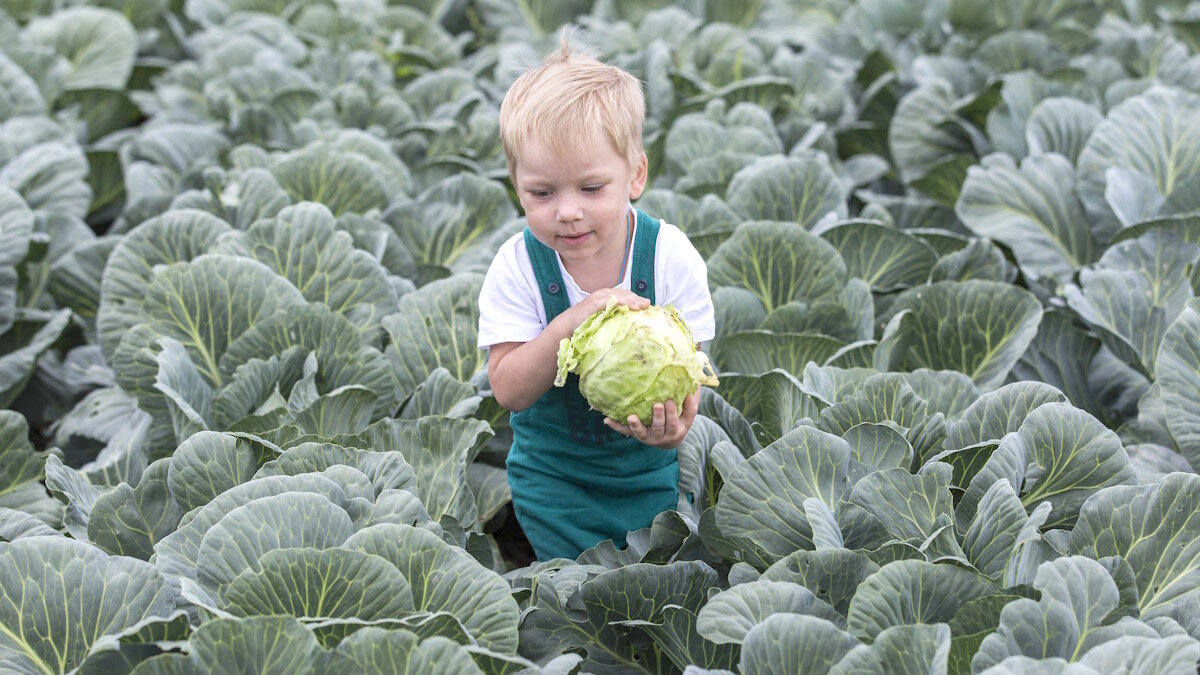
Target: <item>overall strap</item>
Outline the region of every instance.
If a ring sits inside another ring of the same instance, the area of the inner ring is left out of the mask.
[[[660,221],[637,209],[637,224],[634,245],[631,275],[631,289],[634,293],[655,303],[655,281],[654,277],[656,242],[660,226]]]
[[[541,295],[548,323],[570,307],[570,304],[555,252],[535,238],[527,226],[524,230],[524,238],[527,250]]]

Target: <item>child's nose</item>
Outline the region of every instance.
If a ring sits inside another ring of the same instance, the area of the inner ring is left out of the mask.
[[[582,208],[580,202],[568,196],[564,196],[558,201],[557,208],[557,217],[560,222],[570,222],[578,220],[582,217]]]

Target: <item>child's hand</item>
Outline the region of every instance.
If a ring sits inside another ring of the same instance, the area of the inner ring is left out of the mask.
[[[607,417],[604,421],[606,425],[623,435],[636,438],[646,444],[666,450],[676,448],[681,444],[697,414],[700,389],[684,398],[682,412],[677,412],[675,401],[669,400],[664,403],[658,403],[653,406],[652,420],[649,427],[644,426],[636,415],[630,415],[627,421],[629,425],[622,425]]]
[[[611,288],[597,290],[589,295],[580,302],[561,314],[567,322],[568,333],[573,333],[575,329],[594,313],[601,311],[606,307],[610,297],[616,298],[618,304],[625,305],[633,309],[644,309],[650,307],[650,301],[628,290]]]

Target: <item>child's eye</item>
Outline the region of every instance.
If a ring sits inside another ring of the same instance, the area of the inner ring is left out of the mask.
[[[594,194],[599,192],[603,189],[603,185],[590,185],[586,186],[583,186],[582,191],[589,194]]]
[[[548,198],[551,194],[551,192],[546,190],[535,190],[530,192],[531,196],[537,199],[543,199]]]

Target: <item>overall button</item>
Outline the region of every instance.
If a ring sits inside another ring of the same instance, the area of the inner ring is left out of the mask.
[[[547,289],[551,295],[559,293],[560,289],[559,284],[555,283],[550,283],[547,288]]]
[[[636,283],[637,290],[642,291],[646,290],[648,283],[644,280],[638,280]]]

